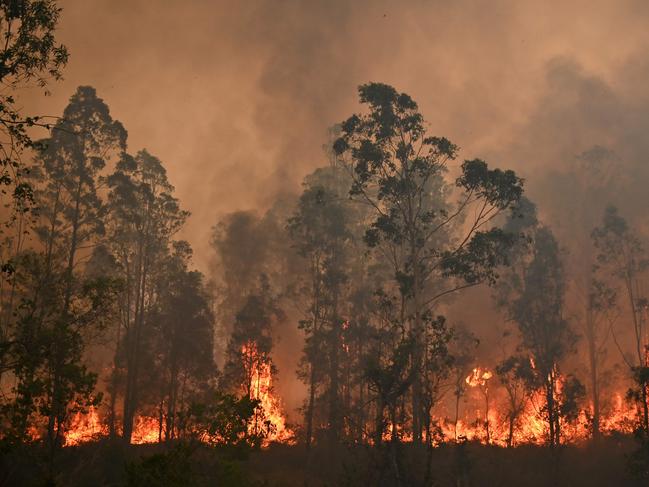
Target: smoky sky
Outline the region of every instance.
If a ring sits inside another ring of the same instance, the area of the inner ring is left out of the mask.
[[[59,37],[72,54],[62,82],[51,85],[52,95],[44,99],[34,90],[28,93],[24,107],[33,112],[59,114],[78,85],[93,85],[129,133],[129,151],[146,148],[165,163],[180,200],[193,213],[183,234],[195,248],[197,265],[204,269],[210,257],[209,242],[210,227],[225,213],[238,209],[265,209],[278,194],[297,191],[303,176],[326,162],[322,149],[329,127],[358,110],[356,87],[367,81],[386,82],[411,95],[419,104],[433,134],[446,136],[462,148],[461,158],[483,157],[495,165],[514,168],[527,180],[528,188],[541,207],[552,208],[552,173],[561,173],[577,156],[597,145],[610,149],[621,169],[643,173],[649,142],[649,56],[649,4],[643,1],[435,1],[159,0],[64,0]],[[639,185],[628,192],[642,199]]]

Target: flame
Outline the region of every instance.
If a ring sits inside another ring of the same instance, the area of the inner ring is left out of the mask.
[[[493,377],[493,373],[486,369],[481,369],[480,367],[476,367],[469,376],[466,377],[465,382],[471,387],[484,386],[488,383],[486,382]]]
[[[250,384],[250,398],[260,402],[260,411],[255,416],[249,427],[250,433],[257,433],[269,422],[268,435],[264,440],[263,446],[268,446],[271,442],[295,443],[295,436],[292,430],[287,426],[280,399],[274,395],[272,384],[272,373],[271,364],[260,359],[255,343],[249,343],[242,348],[242,353],[246,356],[251,357]],[[108,436],[108,428],[102,421],[98,412],[95,408],[91,408],[85,413],[78,412],[71,418],[65,437],[64,446],[72,446],[91,441]],[[161,431],[159,419],[147,416],[140,416],[135,418],[131,443],[136,444],[156,443],[160,441]]]
[[[65,434],[64,446],[73,446],[88,442],[95,441],[101,438],[109,435],[108,428],[102,421],[96,407],[90,407],[86,413],[78,412],[71,418],[68,429]],[[139,416],[135,420],[131,442],[133,444],[158,443],[159,439],[159,422],[154,418],[144,416]]]
[[[158,420],[154,418],[145,416],[141,416],[136,418],[131,439],[131,444],[146,444],[159,442],[160,436],[160,425]]]
[[[95,440],[102,436],[107,436],[107,428],[102,423],[97,412],[96,408],[91,406],[87,413],[77,412],[72,418],[68,429],[65,435],[64,446],[72,446]]]
[[[250,375],[250,398],[259,401],[261,410],[260,419],[270,422],[271,428],[269,434],[265,439],[263,445],[266,446],[272,442],[295,443],[295,436],[292,430],[287,427],[281,404],[280,399],[274,395],[272,385],[272,372],[270,363],[259,359],[259,354],[255,343],[248,343],[242,347],[242,355],[252,357],[250,363],[251,370],[247,370]],[[250,426],[250,433],[256,433],[259,429],[258,419],[256,416]]]
[[[494,405],[488,404],[488,414],[485,414],[485,399],[488,389],[489,381],[494,375],[488,370],[477,366],[465,379],[466,384],[484,394],[477,398],[467,398],[471,405],[457,424],[457,434],[458,438],[506,446],[509,433],[509,420],[504,405],[494,400]],[[543,412],[545,401],[544,391],[541,389],[528,393],[523,407],[515,420],[512,438],[512,445],[529,444],[543,445],[547,442],[548,428]],[[628,404],[620,393],[615,393],[610,401],[610,406],[601,410],[600,430],[603,435],[617,432],[631,434],[637,421],[638,413],[633,405]],[[589,411],[582,410],[574,422],[561,421],[561,429],[562,441],[572,443],[587,440],[592,435],[592,404]],[[445,418],[439,421],[445,438],[455,438],[455,422]],[[558,399],[564,384],[564,377],[554,370],[556,385],[555,393]],[[485,427],[487,420],[489,425],[489,438],[487,438]],[[531,366],[534,368],[536,364],[530,359]]]
[[[345,342],[345,339],[344,332],[349,329],[350,324],[348,320],[347,320],[342,323],[342,329],[343,333],[341,337],[341,342],[343,351],[347,354],[349,354],[350,350],[350,349],[349,345]]]
[[[433,418],[439,426],[446,440],[456,438],[503,446],[507,446],[509,434],[509,420],[506,403],[502,395],[493,393],[492,372],[484,367],[475,367],[464,380],[469,388],[464,399],[463,411],[456,424],[444,413],[443,404],[433,413]],[[250,432],[260,431],[267,420],[271,426],[269,433],[262,446],[267,446],[273,442],[295,443],[295,433],[287,426],[280,399],[273,392],[271,364],[259,357],[256,344],[250,343],[242,348],[242,353],[252,358],[249,372],[251,398],[260,401],[260,411],[250,424]],[[540,389],[526,394],[522,408],[515,420],[512,437],[512,445],[531,444],[541,445],[547,443],[548,429],[543,412],[545,402],[544,391]],[[640,413],[635,405],[628,402],[623,393],[617,392],[601,399],[600,432],[605,435],[615,432],[631,434],[636,426]],[[98,409],[91,406],[87,411],[74,413],[69,421],[63,444],[68,447],[97,440],[108,435],[108,428]],[[593,408],[591,404],[572,422],[561,421],[562,442],[571,443],[585,441],[591,437]],[[132,439],[132,444],[157,443],[160,438],[160,426],[158,417],[139,416],[135,418]],[[402,442],[413,442],[412,432],[408,425],[388,423],[383,434],[383,441],[390,441],[393,435]],[[556,395],[560,394],[564,382],[563,377],[554,370],[556,385]],[[35,439],[42,438],[43,431],[31,425],[29,434]],[[436,437],[434,443],[440,442]]]

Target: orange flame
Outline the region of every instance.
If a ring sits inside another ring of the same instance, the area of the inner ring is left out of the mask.
[[[73,446],[88,442],[94,441],[108,436],[108,428],[102,421],[96,408],[90,407],[87,413],[78,412],[71,418],[69,426],[65,434],[64,446]],[[135,419],[131,443],[134,444],[157,443],[159,439],[159,422],[154,418],[144,416],[140,416]]]
[[[151,417],[141,416],[136,418],[131,439],[131,444],[146,444],[159,442],[160,436],[160,428],[159,421]]]
[[[86,414],[78,412],[72,417],[68,430],[65,435],[64,446],[72,446],[95,440],[100,437],[107,435],[107,428],[103,425],[95,408],[91,406]]]
[[[248,343],[242,347],[242,354],[253,358],[251,365],[252,370],[247,371],[250,375],[250,398],[259,401],[263,419],[270,422],[271,430],[263,445],[266,446],[272,442],[295,443],[295,436],[292,430],[287,427],[284,415],[282,409],[280,399],[273,394],[272,381],[272,373],[270,363],[258,359],[258,353],[256,343]],[[252,433],[258,430],[257,418],[256,417],[250,427]]]
[[[486,382],[493,377],[493,373],[486,369],[482,369],[479,367],[473,369],[472,373],[466,377],[465,382],[471,387],[484,386],[488,383]]]
[[[494,374],[486,368],[475,367],[465,379],[466,384],[471,388],[465,399],[466,408],[456,424],[443,414],[437,416],[437,422],[445,438],[454,438],[457,430],[457,437],[479,442],[505,446],[509,436],[509,417],[502,396],[494,395],[490,399],[486,396]],[[250,343],[242,348],[243,353],[253,358],[249,374],[251,384],[249,397],[260,402],[260,412],[249,427],[252,433],[263,426],[257,421],[268,421],[272,427],[262,446],[267,446],[272,442],[295,443],[295,433],[287,426],[280,399],[274,394],[272,383],[272,369],[270,363],[259,359],[256,344]],[[543,411],[545,399],[542,389],[528,393],[516,418],[512,438],[512,445],[531,444],[543,444],[547,441],[548,429]],[[623,393],[615,393],[611,397],[601,399],[602,409],[599,423],[602,435],[617,432],[628,434],[632,433],[639,417],[636,406],[626,401]],[[77,445],[108,436],[108,429],[97,409],[92,407],[87,412],[74,414],[69,421],[63,444],[67,447]],[[561,422],[562,442],[577,442],[587,440],[592,435],[592,406],[580,413],[573,423]],[[132,444],[158,443],[160,434],[159,419],[141,415],[135,419],[132,438]],[[383,434],[383,441],[389,441],[394,434],[402,442],[412,442],[412,432],[406,427],[389,423]],[[31,427],[34,439],[42,437],[42,430]],[[557,373],[557,395],[561,390],[563,379]]]

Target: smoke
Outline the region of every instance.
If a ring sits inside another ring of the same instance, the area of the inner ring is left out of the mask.
[[[513,166],[531,179],[549,167],[558,167],[580,151],[576,148],[595,142],[605,146],[612,136],[622,144],[632,144],[634,156],[646,149],[642,129],[647,117],[646,61],[642,58],[649,39],[646,24],[649,7],[642,1],[605,2],[545,2],[535,5],[511,1],[488,2],[380,1],[205,1],[152,3],[145,0],[97,0],[93,2],[65,1],[60,36],[73,54],[63,82],[54,85],[46,103],[35,93],[26,107],[59,115],[77,85],[92,84],[129,131],[131,151],[146,147],[164,161],[183,203],[194,215],[184,232],[195,248],[199,267],[209,262],[209,228],[222,214],[236,209],[266,208],[278,192],[296,191],[303,176],[325,161],[321,149],[328,127],[356,111],[356,86],[370,80],[388,82],[417,99],[434,132],[446,136],[464,148],[463,157],[489,156],[493,163]],[[630,101],[636,109],[626,113]]]
[[[483,157],[493,165],[513,168],[527,179],[526,188],[546,221],[556,228],[561,242],[580,241],[609,201],[631,217],[640,217],[647,207],[649,100],[649,64],[647,60],[649,5],[641,0],[550,2],[491,1],[438,1],[248,0],[195,1],[99,0],[88,2],[65,0],[60,37],[72,53],[64,81],[51,86],[52,95],[44,100],[36,89],[28,94],[27,111],[59,115],[78,85],[93,85],[128,131],[131,152],[145,147],[164,162],[183,206],[193,213],[182,236],[194,246],[197,266],[206,272],[211,259],[210,228],[228,213],[237,210],[266,210],[280,196],[299,191],[302,177],[327,162],[322,150],[329,127],[358,109],[356,87],[367,81],[384,81],[411,95],[418,103],[434,134],[446,136],[462,147],[461,158]],[[586,176],[599,183],[599,193],[569,191]]]

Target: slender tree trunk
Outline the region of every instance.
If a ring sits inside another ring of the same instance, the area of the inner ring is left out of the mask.
[[[166,429],[165,436],[167,441],[174,439],[176,412],[176,408],[178,385],[178,370],[176,356],[174,352],[171,359],[170,376],[170,380],[168,393],[167,408]]]
[[[338,441],[340,432],[339,411],[339,358],[340,334],[338,322],[339,320],[335,318],[334,321],[332,350],[331,351],[330,381],[329,402],[329,436],[330,440],[334,445]]]
[[[121,338],[121,321],[118,321],[117,334],[115,346],[115,352],[113,358],[113,369],[111,375],[111,384],[109,390],[110,397],[109,406],[109,416],[108,420],[109,432],[109,437],[113,440],[116,436],[116,412],[118,388],[118,357]]]
[[[67,398],[64,397],[63,384],[64,365],[66,358],[65,346],[69,339],[66,335],[69,317],[69,311],[73,285],[73,273],[78,241],[78,234],[80,223],[80,212],[82,185],[82,179],[79,175],[75,196],[75,204],[73,216],[71,221],[72,229],[65,276],[64,304],[59,317],[54,324],[54,338],[51,345],[54,347],[51,353],[50,373],[52,382],[50,404],[50,411],[48,419],[48,440],[52,452],[60,446],[60,436],[58,432],[57,423],[61,424],[65,420],[67,404]]]
[[[456,443],[458,439],[458,432],[459,410],[460,397],[461,397],[458,387],[458,389],[456,389],[455,399],[455,410],[454,431],[454,439]]]
[[[490,424],[489,415],[490,410],[489,403],[489,396],[487,386],[485,386],[485,394],[484,392],[485,398],[486,411],[485,414],[485,426],[486,438],[487,444],[491,444]]]
[[[143,298],[145,282],[144,257],[144,247],[143,236],[140,236],[138,244],[138,261],[136,266],[135,307],[132,326],[131,325],[127,339],[127,377],[124,397],[122,438],[126,444],[130,444],[131,438],[133,431],[133,423],[136,404],[136,394],[139,360],[139,339],[141,331],[142,317],[144,312],[143,305]]]
[[[595,441],[599,440],[600,436],[600,404],[599,389],[598,370],[597,347],[592,311],[589,306],[587,313],[587,335],[588,351],[590,370],[591,396],[593,409],[592,426],[592,436]]]
[[[309,396],[306,413],[306,423],[305,440],[307,449],[309,449],[311,445],[313,436],[313,418],[314,414],[315,392],[315,364],[311,362],[310,367],[309,394]]]
[[[379,390],[377,401],[375,419],[374,446],[379,447],[382,443],[384,428],[384,417],[385,403],[383,399],[380,391]]]
[[[331,443],[335,445],[338,442],[340,434],[340,376],[340,367],[339,360],[340,350],[342,346],[341,337],[341,330],[342,322],[338,315],[338,290],[336,286],[333,292],[332,307],[332,318],[331,322],[332,326],[331,332],[330,369],[329,373],[330,377],[329,404],[329,438]]]
[[[546,399],[548,420],[549,432],[549,442],[551,447],[553,448],[557,445],[556,442],[556,438],[557,430],[556,432],[555,409],[554,386],[552,378],[548,378],[546,381]]]
[[[508,432],[507,443],[507,447],[510,448],[513,446],[514,426],[515,421],[515,417],[513,413],[508,414]]]

